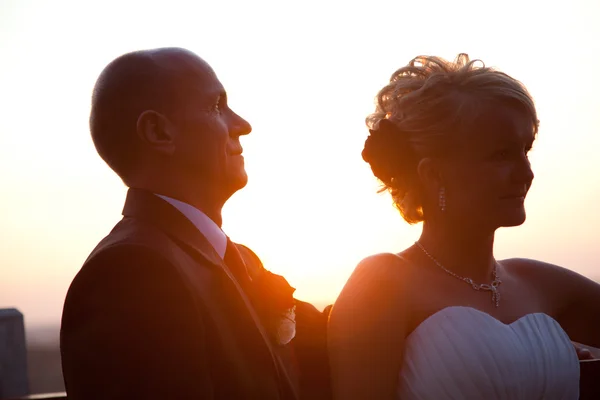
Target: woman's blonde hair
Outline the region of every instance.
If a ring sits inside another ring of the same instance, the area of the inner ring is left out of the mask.
[[[530,117],[534,134],[538,131],[537,113],[532,98],[523,84],[504,73],[485,66],[480,60],[470,60],[467,54],[459,54],[453,62],[431,56],[419,56],[392,74],[389,84],[379,91],[376,100],[376,110],[365,119],[371,132],[363,151],[363,159],[370,164],[374,174],[383,184],[383,190],[389,190],[396,206],[405,220],[411,224],[423,221],[423,201],[417,174],[417,164],[422,157],[439,157],[448,155],[456,141],[457,134],[472,133],[475,120],[492,106],[517,108]]]

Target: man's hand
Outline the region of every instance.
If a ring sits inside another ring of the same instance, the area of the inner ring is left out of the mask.
[[[596,358],[592,352],[592,351],[587,348],[583,345],[579,343],[575,342],[572,342],[573,345],[576,351],[579,360],[591,360]]]

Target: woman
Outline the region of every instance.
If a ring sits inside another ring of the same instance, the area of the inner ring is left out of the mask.
[[[398,254],[377,254],[360,262],[331,311],[329,341],[334,399],[578,399],[579,362],[571,340],[600,348],[600,285],[568,269],[535,260],[516,258],[497,261],[493,255],[494,232],[500,227],[520,226],[525,220],[524,201],[534,176],[527,156],[539,128],[534,102],[523,85],[506,74],[481,65],[462,54],[452,63],[436,57],[418,57],[394,73],[389,84],[378,93],[376,111],[366,119],[371,133],[364,146],[363,157],[392,196],[396,206],[407,223],[423,222],[423,230],[418,242]]]

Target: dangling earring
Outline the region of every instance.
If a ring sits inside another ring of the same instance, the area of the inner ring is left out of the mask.
[[[441,186],[439,192],[439,207],[442,212],[444,212],[446,209],[446,202],[445,187]]]

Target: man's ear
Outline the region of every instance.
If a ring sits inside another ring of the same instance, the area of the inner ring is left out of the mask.
[[[143,145],[152,150],[167,155],[172,155],[175,150],[174,126],[165,115],[152,110],[146,110],[140,114],[137,120],[136,128],[137,134]]]
[[[431,158],[423,158],[419,163],[417,167],[417,171],[419,178],[421,184],[427,193],[437,195],[440,189],[443,185],[442,172],[440,163],[435,160]]]

